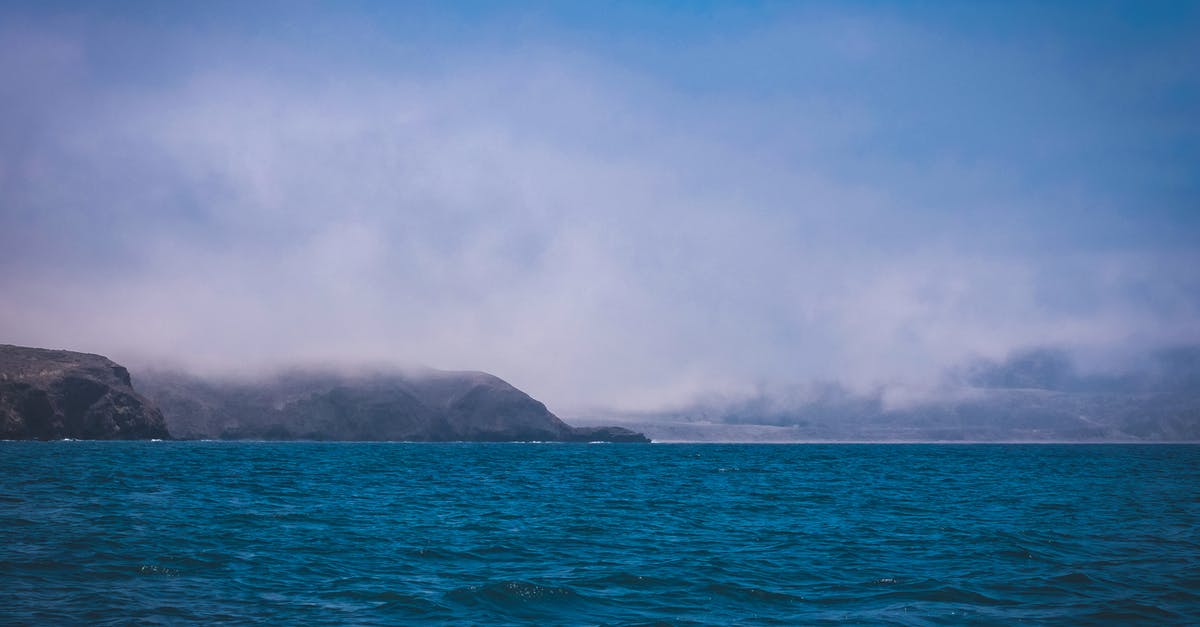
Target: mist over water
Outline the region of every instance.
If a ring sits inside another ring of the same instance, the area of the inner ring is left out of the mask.
[[[187,443],[1,443],[0,453],[0,622],[232,621],[264,624],[537,623],[561,624],[898,622],[903,623],[1116,623],[1193,624],[1200,619],[1200,498],[1200,447],[1164,445],[719,445]]]
[[[770,387],[834,383],[860,395],[885,385],[892,400],[929,392],[948,368],[1040,347],[1064,348],[1089,369],[1110,370],[1163,348],[1200,344],[1197,92],[1200,14],[1188,4],[1113,3],[1106,11],[1030,5],[948,11],[905,5],[488,5],[165,5],[127,1],[111,7],[17,2],[0,11],[0,342],[102,353],[134,369],[166,364],[213,375],[254,376],[280,368],[409,365],[492,372],[568,415],[597,408],[633,412],[673,410],[715,394],[737,397]]]

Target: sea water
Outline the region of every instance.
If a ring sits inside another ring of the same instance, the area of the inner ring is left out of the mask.
[[[919,624],[994,623],[1200,623],[1200,445],[660,445],[130,442],[0,442],[0,623],[211,623],[312,624],[807,624],[831,622]]]

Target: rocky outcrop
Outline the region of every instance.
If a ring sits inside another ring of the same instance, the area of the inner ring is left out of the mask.
[[[325,372],[292,372],[251,381],[205,379],[181,373],[148,372],[138,377],[144,391],[162,410],[174,437],[200,439],[334,440],[355,441],[577,441],[648,442],[641,434],[615,427],[576,429],[563,422],[538,401],[500,379],[485,373],[426,370],[349,375]]]
[[[168,438],[168,433],[163,416],[151,403],[134,391],[128,370],[103,356],[67,351],[0,345],[0,439],[143,439]]]
[[[609,426],[602,427],[572,427],[569,441],[586,442],[642,443],[650,441],[644,434],[621,427]]]

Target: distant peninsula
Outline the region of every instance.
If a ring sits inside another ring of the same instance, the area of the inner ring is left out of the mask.
[[[367,441],[469,441],[650,442],[643,434],[619,427],[573,427],[563,422],[541,403],[497,377],[481,372],[449,372],[430,369],[350,375],[328,371],[295,371],[249,380],[209,379],[179,372],[152,371],[138,374],[136,393],[128,370],[103,356],[69,351],[0,345],[0,439],[228,439]]]
[[[327,371],[298,370],[250,380],[208,379],[177,372],[150,371],[139,375],[139,388],[162,409],[173,437],[183,439],[234,439],[368,441],[459,441],[650,442],[642,434],[619,427],[570,427],[532,397],[495,376],[481,372],[427,370],[350,374]]]

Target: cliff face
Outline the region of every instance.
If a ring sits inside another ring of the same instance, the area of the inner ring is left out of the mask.
[[[496,377],[480,372],[429,371],[351,376],[318,372],[295,372],[254,381],[229,381],[207,380],[179,373],[151,372],[138,378],[144,391],[162,410],[174,437],[201,439],[345,440],[362,441],[585,441],[646,442],[642,435],[621,428],[575,429],[560,420],[538,401]]]
[[[163,415],[133,389],[128,370],[103,356],[67,351],[0,345],[0,439],[138,439],[167,438],[168,434]]]

